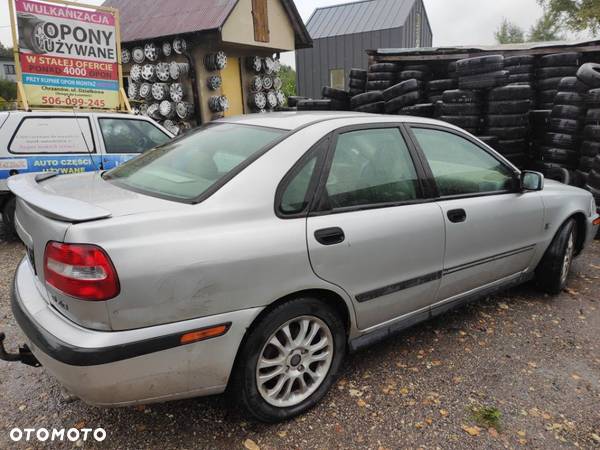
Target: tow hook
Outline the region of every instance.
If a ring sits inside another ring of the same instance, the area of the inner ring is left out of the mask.
[[[4,347],[5,333],[0,332],[0,360],[11,362],[20,362],[26,365],[34,367],[39,367],[42,365],[36,358],[26,344],[18,348],[18,353],[8,353]]]

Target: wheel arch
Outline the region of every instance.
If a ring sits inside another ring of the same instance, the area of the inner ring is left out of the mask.
[[[564,221],[563,224],[567,222],[568,220],[573,219],[575,220],[577,233],[576,234],[576,254],[579,254],[583,249],[585,241],[586,243],[587,225],[587,218],[583,212],[577,212]]]

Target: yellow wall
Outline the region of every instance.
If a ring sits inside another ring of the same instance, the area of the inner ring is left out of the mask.
[[[221,71],[222,82],[221,93],[229,99],[229,109],[224,113],[225,117],[240,115],[244,113],[244,108],[242,92],[242,84],[240,66],[240,58],[230,55],[228,58],[228,63],[226,68]]]
[[[268,0],[268,17],[270,36],[269,42],[258,42],[254,40],[254,30],[252,12],[252,0],[240,0],[228,18],[222,29],[222,38],[223,42],[242,44],[268,48],[283,51],[293,51],[295,48],[295,38],[293,28],[289,18],[284,8],[279,0]]]

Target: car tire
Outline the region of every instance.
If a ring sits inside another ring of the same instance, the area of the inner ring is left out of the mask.
[[[395,63],[377,63],[370,66],[369,67],[369,72],[397,72],[399,68]]]
[[[349,82],[349,87],[352,88],[356,89],[360,89],[364,90],[366,85],[366,79],[364,80],[359,79],[351,78]]]
[[[392,86],[393,82],[391,81],[377,80],[375,81],[368,81],[366,84],[366,90],[369,91],[382,91]]]
[[[510,101],[505,101],[489,102],[487,110],[489,115],[495,115],[499,114],[503,115],[508,114],[525,114],[529,112],[533,103],[529,100],[508,100]]]
[[[401,108],[418,104],[422,100],[422,95],[420,91],[411,91],[385,102],[385,113],[394,113],[400,110]]]
[[[368,72],[366,70],[360,69],[351,69],[349,74],[349,78],[353,79],[362,80],[367,80],[367,76]]]
[[[427,88],[430,91],[437,91],[442,92],[448,90],[456,89],[457,85],[457,81],[454,79],[440,79],[436,80],[428,81]]]
[[[450,103],[442,103],[441,107],[441,111],[442,115],[449,116],[477,116],[481,115],[482,111],[481,105],[477,103],[458,103],[454,104]]]
[[[533,73],[524,73],[520,74],[510,74],[508,77],[508,82],[509,84],[518,83],[530,83],[534,81],[534,77]]]
[[[579,159],[579,163],[578,167],[582,172],[586,173],[586,182],[587,180],[587,174],[593,170],[595,157],[594,159],[594,157],[581,156]]]
[[[558,90],[558,88],[562,79],[563,78],[560,77],[556,78],[551,78],[539,79],[537,83],[537,85],[538,89],[542,91],[551,90]]]
[[[581,81],[575,76],[571,76],[569,77],[563,77],[560,82],[558,86],[558,90],[563,91],[570,91],[575,92],[586,93],[590,88],[588,85]]]
[[[464,115],[462,116],[442,116],[438,119],[462,128],[467,129],[477,129],[481,124],[481,120],[480,116],[470,116]]]
[[[420,103],[422,104],[417,104],[409,106],[404,107],[399,110],[400,114],[412,116],[423,117],[428,117],[430,118],[434,116],[434,103]]]
[[[486,89],[506,85],[508,81],[509,72],[505,70],[498,71],[481,74],[459,77],[459,89]]]
[[[480,92],[473,91],[469,90],[456,89],[454,90],[450,90],[444,91],[443,96],[443,102],[453,104],[476,103],[482,103],[482,97]]]
[[[555,105],[552,109],[551,116],[552,118],[571,119],[575,120],[582,118],[585,113],[585,108],[573,105]]]
[[[333,99],[345,102],[349,100],[349,95],[346,91],[325,86],[322,90],[322,96],[326,98]]]
[[[542,147],[541,150],[542,156],[545,162],[546,161],[570,165],[577,165],[579,161],[579,155],[577,151],[567,149],[550,147]]]
[[[579,68],[577,72],[577,78],[582,82],[591,88],[600,88],[600,64],[596,63],[586,63]]]
[[[508,86],[498,87],[493,89],[489,92],[489,96],[488,98],[490,102],[500,101],[517,100],[524,100],[531,99],[533,92],[531,86],[527,85],[506,85]]]
[[[585,117],[585,123],[588,125],[600,125],[600,108],[594,108],[596,109],[591,109],[587,110],[587,113]]]
[[[536,270],[536,280],[540,288],[547,293],[551,295],[557,295],[565,288],[572,261],[576,253],[577,231],[576,223],[574,219],[570,219],[564,223],[556,235],[543,257]]]
[[[504,66],[506,67],[523,66],[521,65],[532,66],[535,61],[535,57],[532,55],[519,55],[517,56],[510,56],[504,58]]]
[[[581,127],[581,122],[578,120],[572,119],[554,118],[550,118],[550,130],[560,133],[571,134],[577,134]]]
[[[528,135],[528,127],[522,126],[516,127],[488,127],[485,132],[486,136],[487,135],[497,136],[501,140],[512,140],[524,138]]]
[[[555,101],[556,96],[559,91],[555,89],[551,89],[549,90],[545,90],[539,91],[539,95],[540,109],[552,109]]]
[[[276,306],[261,317],[248,332],[238,353],[230,385],[230,394],[244,409],[247,414],[263,422],[272,423],[288,420],[307,411],[318,403],[325,395],[335,380],[345,358],[347,337],[345,326],[338,312],[328,304],[315,298],[307,297],[299,297]],[[261,358],[269,360],[276,359],[271,355],[284,356],[287,364],[266,366],[259,369],[259,362]],[[284,371],[281,375],[276,375],[261,384],[258,379],[259,374],[272,375],[273,371],[267,372],[269,366]],[[279,395],[283,389],[291,389],[300,398],[290,399]],[[298,340],[302,332],[307,339],[297,345],[289,341]],[[308,392],[301,392],[300,376],[307,385]],[[311,353],[309,349],[312,342],[314,348],[319,345],[325,345],[324,349],[319,349]],[[304,367],[310,354],[323,359],[314,360]],[[309,321],[306,330],[300,325],[304,319]],[[314,337],[308,342],[315,327],[319,327]],[[280,348],[268,343],[275,340],[279,342]],[[280,389],[269,396],[267,392],[274,390],[278,385]],[[286,325],[291,338],[286,338]],[[289,350],[281,347],[294,347]],[[328,348],[329,355],[322,357],[326,353]],[[314,379],[314,385],[308,384]]]
[[[410,80],[403,81],[390,87],[382,92],[383,97],[385,101],[388,101],[412,91],[416,91],[420,89],[423,83],[416,79],[408,79]]]
[[[370,72],[372,73],[368,73],[367,80],[370,81],[396,81],[399,75],[395,72]]]
[[[534,70],[534,66],[532,65],[521,65],[511,66],[507,67],[505,63],[505,69],[509,71],[511,75],[519,75],[524,74],[528,75],[533,74]]]
[[[586,96],[586,104],[588,108],[600,108],[600,88],[595,88],[597,89],[593,89],[589,90]]]
[[[430,74],[431,73],[414,70],[407,70],[400,72],[398,75],[398,80],[401,81],[409,80],[414,79],[421,81],[426,81],[430,78]]]
[[[585,96],[582,93],[563,91],[558,91],[554,99],[554,104],[571,105],[579,106],[585,104],[586,100]]]
[[[593,158],[600,154],[600,142],[588,141],[584,141],[582,144],[581,148],[581,152],[582,156],[592,157]]]
[[[378,91],[371,91],[373,92],[368,92],[360,94],[351,98],[351,106],[353,109],[360,106],[381,101],[383,100],[382,92]]]
[[[577,145],[578,140],[577,136],[572,134],[562,133],[549,132],[545,134],[544,141],[549,145],[567,149],[574,149]]]
[[[362,105],[355,108],[354,109],[355,112],[359,112],[377,114],[383,114],[385,111],[385,102],[381,101],[379,102],[378,102]]]
[[[538,79],[550,79],[557,78],[561,79],[564,77],[571,77],[575,75],[578,69],[574,66],[554,66],[552,67],[542,67],[537,70],[537,75]]]
[[[506,114],[502,115],[489,115],[486,117],[487,123],[489,127],[504,127],[529,126],[529,119],[527,114]]]
[[[542,56],[539,60],[539,66],[542,67],[567,66],[579,66],[580,62],[581,54],[576,52],[565,52],[563,53],[558,53]]]
[[[527,139],[510,139],[508,140],[498,140],[497,149],[503,154],[528,153],[530,149]]]
[[[5,241],[16,241],[18,237],[15,226],[15,220],[16,198],[12,196],[4,203],[2,210],[2,221],[4,236]]]
[[[600,141],[600,125],[585,125],[583,133],[584,137],[588,140],[597,142]]]
[[[488,55],[484,56],[463,59],[456,62],[456,69],[459,76],[469,76],[502,70],[504,67],[504,59],[503,55]]]

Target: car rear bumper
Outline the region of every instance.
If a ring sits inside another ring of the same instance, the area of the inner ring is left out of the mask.
[[[20,327],[26,336],[27,344],[37,359],[68,391],[90,404],[105,406],[120,406],[139,403],[146,403],[213,394],[223,392],[227,384],[237,351],[245,332],[262,308],[256,308],[135,330],[112,332],[91,330],[80,326],[68,320],[51,307],[39,291],[29,262],[25,258],[19,266],[15,275],[12,302],[13,313]],[[186,333],[222,324],[228,324],[226,333],[217,337],[184,345],[180,344],[180,337]]]

